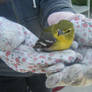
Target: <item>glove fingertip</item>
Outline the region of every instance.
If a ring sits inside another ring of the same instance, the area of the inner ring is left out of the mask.
[[[79,46],[78,42],[74,41],[73,42],[71,48],[73,49],[77,49]]]
[[[82,61],[83,60],[83,56],[79,53],[77,53],[77,59],[78,61]]]

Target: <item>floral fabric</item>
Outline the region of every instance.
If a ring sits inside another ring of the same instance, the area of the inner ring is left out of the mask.
[[[21,72],[27,72],[42,73],[46,73],[47,77],[46,86],[52,88],[50,87],[63,86],[69,86],[67,85],[76,86],[84,86],[92,84],[91,73],[92,65],[91,67],[92,61],[92,47],[91,49],[92,43],[92,20],[90,19],[88,19],[80,15],[75,15],[69,20],[74,24],[75,32],[75,39],[76,43],[74,42],[72,46],[72,49],[70,49],[62,51],[50,52],[51,53],[43,52],[36,52],[33,48],[33,47],[38,39],[34,34],[27,29],[21,25],[8,20],[8,19],[0,17],[0,58],[10,67],[16,71]]]
[[[68,63],[73,62],[77,59],[82,59],[80,54],[75,52],[76,51],[71,50],[67,50],[58,52],[53,52],[49,53],[43,52],[36,52],[33,48],[33,47],[38,39],[34,34],[24,27],[7,19],[1,17],[0,20],[0,29],[1,27],[0,34],[1,34],[0,39],[1,42],[0,47],[0,57],[8,66],[16,71],[21,72],[27,72],[31,71],[29,72],[40,73],[44,73],[48,71],[51,72],[51,71],[56,71],[61,70],[63,67],[64,69],[64,62]],[[55,66],[53,66],[53,67],[49,69],[50,68],[45,69],[41,68],[44,66],[45,67],[51,65],[53,65],[59,62],[63,62],[58,66],[60,67],[57,67]],[[55,69],[55,67],[57,68],[56,69],[56,70]]]
[[[82,15],[78,14],[77,14],[72,17],[67,20],[69,20],[74,24],[75,32],[75,41],[79,42],[78,43],[78,44],[74,42],[72,47],[74,47],[74,50],[77,52],[81,53],[83,56],[83,60],[78,63],[76,63],[67,67],[67,66],[62,69],[64,70],[54,73],[50,74],[52,75],[47,75],[46,86],[49,88],[53,88],[59,86],[85,86],[92,85],[92,47],[91,49],[92,43],[92,19],[89,19]],[[78,48],[75,48],[76,47]]]

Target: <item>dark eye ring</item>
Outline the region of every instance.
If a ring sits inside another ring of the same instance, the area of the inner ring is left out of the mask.
[[[64,33],[68,33],[72,30],[68,30]]]

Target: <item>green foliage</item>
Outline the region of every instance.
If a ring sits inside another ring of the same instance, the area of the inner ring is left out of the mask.
[[[72,3],[78,5],[86,5],[87,4],[87,0],[72,0]],[[90,0],[90,3],[92,9],[92,0]]]
[[[78,5],[86,5],[87,4],[87,0],[72,0],[72,3]],[[91,0],[91,1],[92,1],[92,0]]]

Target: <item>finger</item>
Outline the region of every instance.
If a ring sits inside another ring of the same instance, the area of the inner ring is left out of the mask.
[[[71,84],[71,83],[76,81],[77,80],[81,79],[83,76],[83,69],[82,65],[78,64],[75,64],[66,68],[61,72],[63,73],[62,82],[63,80],[65,84]],[[70,73],[71,73],[71,74],[70,75]]]
[[[46,84],[47,89],[48,88],[52,88],[57,87],[57,83],[59,83],[61,81],[62,77],[62,73],[60,72],[53,74],[47,77]]]
[[[75,61],[78,57],[77,52],[74,51],[70,49],[69,50],[65,50],[61,52],[63,53],[60,55],[62,55],[61,59],[62,57],[62,62],[65,64],[70,64],[74,62],[75,64]]]
[[[62,62],[63,60],[64,64],[70,64],[74,62],[75,64],[75,61],[78,57],[79,59],[80,54],[79,54],[76,52],[72,50],[66,50],[61,53],[63,53],[62,58]]]
[[[77,49],[79,45],[77,41],[73,41],[71,48],[76,50]]]
[[[65,50],[63,51],[58,51],[49,53],[43,52],[38,53],[37,51],[35,54],[35,56],[38,58],[37,60],[37,62],[33,62],[36,63],[41,63],[40,65],[41,67],[45,67],[53,65],[57,63],[61,63],[59,62],[66,63],[70,63],[75,61],[76,59],[76,52],[72,50]],[[34,55],[34,53],[31,54]],[[39,59],[39,62],[38,61],[38,59]]]
[[[76,53],[76,63],[81,62],[83,59],[83,55],[79,53]]]
[[[60,72],[55,73],[47,77],[46,84],[46,86],[50,88],[51,86],[51,88],[59,86],[79,86],[80,85],[84,75],[82,66],[80,64],[77,64],[73,65],[69,67],[65,67],[65,69],[64,69]]]
[[[47,67],[43,68],[43,70],[47,72],[47,76],[50,74],[61,71],[64,69],[64,64],[62,63],[57,63],[57,64]]]

